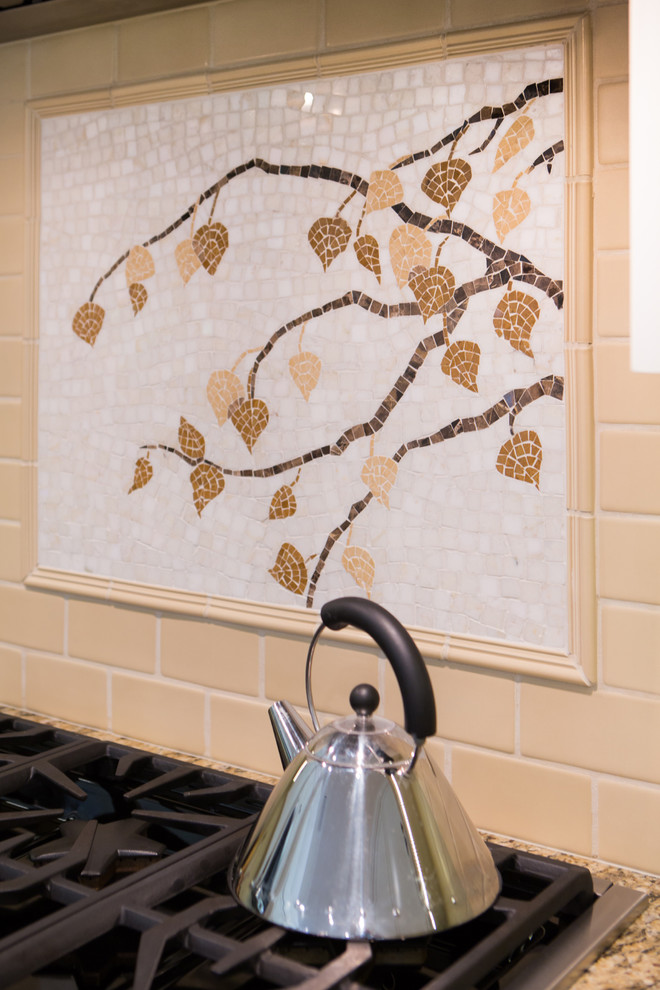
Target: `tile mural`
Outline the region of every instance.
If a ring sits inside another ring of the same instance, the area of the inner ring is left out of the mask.
[[[553,46],[188,99],[45,118],[42,129],[40,287],[39,564],[250,601],[315,608],[340,593],[370,595],[410,625],[565,650],[568,642],[563,353],[563,63],[561,46]]]

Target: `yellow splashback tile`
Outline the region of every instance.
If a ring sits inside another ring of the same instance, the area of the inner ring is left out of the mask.
[[[0,646],[0,704],[22,706],[23,701],[22,690],[22,658],[20,650]]]
[[[409,37],[415,34],[429,32],[441,32],[447,29],[447,17],[444,5],[432,0],[416,0],[415,4],[395,3],[384,3],[380,0],[363,0],[358,4],[349,0],[332,0],[326,7],[326,46],[333,47],[341,45]]]
[[[114,673],[112,677],[112,728],[114,732],[131,738],[169,746],[180,751],[201,754],[205,752],[204,723],[204,693],[199,690],[128,673]]]
[[[629,308],[630,304],[629,285],[630,280],[629,273],[630,262],[628,253],[619,252],[600,254],[596,260],[596,328],[599,336],[614,337],[623,337],[629,335]]]
[[[660,425],[660,389],[657,382],[657,376],[652,374],[634,373],[630,369],[629,346],[627,342],[606,341],[596,346],[597,417],[601,422],[614,423],[642,423]]]
[[[83,659],[111,664],[145,672],[154,672],[156,662],[156,617],[148,612],[119,608],[109,605],[72,599],[69,604],[68,633],[68,651],[70,655]]]
[[[598,154],[600,164],[613,164],[624,163],[628,161],[629,144],[628,123],[628,85],[626,81],[602,85],[598,89],[597,102]]]
[[[25,699],[27,708],[89,726],[107,729],[107,674],[102,669],[60,658],[36,654],[28,654],[26,658],[26,678]]]
[[[0,522],[0,579],[11,581],[21,581],[24,576],[22,565],[21,542],[21,526],[15,522]]]
[[[0,214],[21,214],[24,209],[24,188],[25,162],[22,156],[7,158],[0,158]]]
[[[660,819],[660,790],[626,782],[605,779],[598,782],[599,821],[598,836],[598,856],[604,860],[642,870],[660,874],[660,844],[658,830]]]
[[[90,28],[79,32],[64,32],[34,40],[30,47],[30,67],[31,97],[37,97],[56,93],[95,88],[111,82],[113,77],[115,37],[115,28],[109,25]]]
[[[61,652],[64,640],[64,615],[65,603],[63,598],[44,593],[27,590],[19,586],[6,585],[0,587],[0,635],[4,641],[37,649]]]
[[[20,340],[0,340],[0,394],[4,397],[20,397],[22,390],[23,345]]]
[[[129,82],[156,76],[168,76],[208,67],[210,60],[209,31],[209,10],[204,6],[165,14],[127,19],[117,25],[118,81]]]
[[[19,336],[23,333],[24,321],[23,314],[24,296],[23,278],[15,276],[0,277],[0,336]]]
[[[595,192],[594,215],[594,246],[596,250],[626,249],[629,245],[629,207],[628,203],[629,181],[629,172],[627,167],[613,167],[596,172],[594,182]]]
[[[660,514],[660,431],[607,430],[600,433],[600,505],[603,510],[636,513]]]
[[[644,519],[612,517],[599,520],[598,531],[599,552],[598,567],[598,586],[602,597],[652,604],[660,604],[660,519]]]
[[[601,624],[602,632],[603,681],[608,685],[636,690],[660,693],[660,608],[625,607],[621,605],[605,604],[602,608]]]
[[[607,6],[600,4],[593,14],[593,65],[595,78],[608,78],[626,76],[628,72],[628,47],[626,41],[628,33],[628,10],[627,3],[619,3]]]
[[[278,0],[277,5],[265,0],[232,0],[229,2],[215,5],[211,11],[212,22],[211,33],[213,65],[222,67],[247,59],[256,59],[274,55],[281,56],[315,50],[317,45],[317,30],[319,5],[318,0]]]
[[[215,695],[210,698],[211,716],[210,756],[240,768],[251,769],[279,776],[283,772],[267,711],[269,707],[265,702]]]
[[[226,691],[254,695],[258,693],[259,667],[259,636],[253,632],[202,621],[163,617],[161,624],[161,670],[164,675]]]
[[[22,216],[5,216],[0,218],[0,276],[20,274],[24,268],[24,256],[25,224]]]

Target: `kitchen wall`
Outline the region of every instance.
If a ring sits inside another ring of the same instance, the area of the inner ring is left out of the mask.
[[[380,0],[232,0],[0,46],[0,702],[255,769],[277,772],[278,762],[266,715],[269,700],[282,696],[304,705],[305,638],[171,612],[132,603],[115,604],[25,587],[34,541],[35,404],[29,394],[37,356],[36,300],[29,274],[37,243],[35,190],[25,161],[29,138],[25,104],[52,98],[61,105],[67,95],[112,90],[148,100],[168,78],[182,93],[209,69],[256,69],[277,63],[283,75],[314,75],[315,57],[418,39],[432,51],[434,38],[515,20],[584,13],[590,26],[593,48],[593,332],[581,359],[593,362],[594,497],[598,640],[597,682],[591,689],[435,661],[429,664],[438,706],[439,737],[429,745],[479,827],[654,872],[660,872],[660,426],[660,378],[628,371],[627,262],[627,4],[600,0],[514,0],[498,4],[481,0],[422,0],[408,5]],[[383,690],[385,711],[400,718],[400,705],[389,672],[374,650],[322,644],[316,654],[315,689],[318,706],[327,712],[344,711],[347,692],[356,680],[373,679]]]

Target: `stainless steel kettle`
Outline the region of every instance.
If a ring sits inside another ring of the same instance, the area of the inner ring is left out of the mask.
[[[236,899],[252,912],[277,925],[300,932],[347,940],[384,940],[422,936],[466,922],[486,910],[498,895],[501,880],[487,848],[444,777],[433,765],[423,747],[424,739],[435,732],[436,713],[432,687],[423,659],[406,629],[384,608],[364,598],[344,597],[325,604],[307,656],[306,687],[314,734],[288,702],[279,702],[269,710],[285,771],[270,796],[248,840],[233,864],[232,885]],[[402,694],[406,729],[373,714],[379,702],[378,692],[370,685],[358,685],[349,697],[354,713],[320,729],[311,692],[311,663],[316,642],[324,628],[339,630],[349,624],[371,634],[392,665]]]

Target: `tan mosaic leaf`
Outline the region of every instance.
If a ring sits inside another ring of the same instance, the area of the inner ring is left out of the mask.
[[[498,304],[495,310],[493,320],[494,327],[498,335],[509,341],[512,347],[533,358],[534,354],[529,343],[531,333],[540,315],[540,307],[536,299],[530,295],[516,290],[508,290]]]
[[[532,118],[527,115],[521,115],[511,125],[502,138],[497,148],[493,172],[495,172],[530,143],[534,137],[534,126]]]
[[[196,509],[200,516],[205,506],[222,492],[225,486],[225,482],[222,472],[217,466],[205,463],[201,463],[196,466],[191,473],[190,478],[193,490],[193,498]]]
[[[85,342],[93,346],[100,331],[102,326],[105,314],[105,310],[100,306],[93,302],[86,302],[79,308],[74,316],[72,326],[73,331],[77,335]]]
[[[286,542],[280,546],[274,566],[268,570],[271,575],[281,586],[295,594],[303,595],[308,582],[308,576],[306,564],[302,556],[295,546],[290,543]]]
[[[138,282],[134,282],[129,285],[129,294],[133,310],[134,316],[137,315],[147,302],[148,296],[147,290],[143,284]]]
[[[229,410],[229,418],[241,436],[249,450],[251,451],[259,437],[266,427],[269,420],[269,413],[266,403],[259,399],[239,399],[234,402]]]
[[[366,591],[368,597],[370,597],[375,575],[375,563],[372,557],[366,549],[359,547],[351,546],[346,548],[342,556],[342,564],[347,573],[351,576],[357,585]]]
[[[371,173],[365,205],[365,214],[391,207],[403,201],[404,197],[404,191],[400,180],[396,173],[391,170],[379,170]]]
[[[178,269],[184,284],[187,284],[191,277],[201,266],[201,262],[194,249],[192,239],[188,238],[178,244],[175,249],[175,257]]]
[[[443,357],[441,364],[442,371],[458,384],[474,392],[478,392],[477,378],[479,369],[480,355],[480,348],[477,343],[465,340],[452,342],[448,347]]]
[[[442,307],[453,295],[455,288],[455,281],[452,272],[444,266],[435,266],[431,268],[416,266],[409,274],[408,283],[419,305],[424,324],[433,315],[439,311]]]
[[[293,380],[307,402],[312,392],[318,383],[322,367],[322,363],[319,357],[313,353],[308,351],[299,352],[289,360],[289,368],[291,376]]]
[[[153,258],[147,247],[137,245],[131,248],[127,259],[125,272],[126,276],[127,285],[134,283],[142,282],[155,274],[155,267]]]
[[[407,284],[410,271],[417,266],[430,267],[433,247],[430,238],[419,228],[410,224],[403,224],[398,226],[393,230],[389,243],[390,258],[393,270],[400,289]]]
[[[214,275],[229,244],[228,229],[220,222],[216,222],[201,226],[195,233],[192,239],[193,249],[201,264],[210,275]]]
[[[287,518],[294,515],[297,510],[297,501],[294,494],[293,489],[290,484],[284,484],[275,492],[271,501],[269,509],[269,519],[274,520]]]
[[[443,206],[449,215],[472,178],[472,170],[470,164],[462,159],[450,159],[450,160],[435,164],[426,172],[421,184],[422,191],[433,201]]]
[[[144,487],[150,480],[153,475],[153,467],[149,459],[149,453],[147,455],[138,459],[135,466],[134,476],[132,485],[128,492],[129,494]]]
[[[355,239],[354,248],[359,264],[363,267],[372,272],[380,284],[381,278],[381,270],[378,240],[372,235],[368,234],[364,234]]]
[[[501,244],[509,232],[525,220],[531,210],[531,202],[528,194],[524,190],[514,187],[499,193],[494,197],[493,216],[495,227]]]
[[[194,460],[198,460],[205,457],[205,441],[203,435],[191,424],[181,416],[178,434],[179,444],[184,455]]]
[[[219,427],[223,426],[227,419],[229,407],[238,399],[244,397],[244,386],[236,374],[228,370],[217,370],[210,375],[207,385],[207,398],[216,415]]]
[[[312,248],[321,261],[324,271],[327,271],[333,260],[346,249],[352,235],[352,231],[348,223],[342,217],[321,217],[315,221],[308,233],[308,239]]]
[[[389,457],[381,455],[372,455],[366,460],[361,473],[361,479],[377,499],[389,509],[389,493],[396,480],[399,465]]]
[[[496,465],[499,472],[507,477],[532,484],[539,488],[539,481],[542,458],[542,448],[540,439],[537,433],[531,430],[524,430],[517,433],[503,444],[498,454]]]

